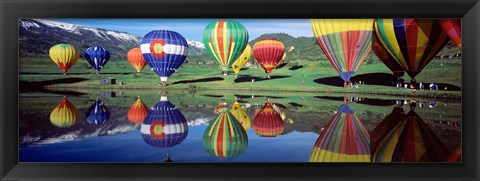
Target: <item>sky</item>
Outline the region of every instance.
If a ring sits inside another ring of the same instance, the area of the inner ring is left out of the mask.
[[[50,19],[57,21],[96,28],[100,28],[125,32],[143,37],[144,35],[153,30],[173,30],[183,35],[187,39],[202,42],[203,31],[206,25],[216,20],[217,19]],[[249,33],[249,40],[253,40],[263,34],[272,33],[286,33],[295,37],[299,37],[303,36],[310,37],[314,36],[311,28],[309,19],[234,19],[243,24],[247,29]]]

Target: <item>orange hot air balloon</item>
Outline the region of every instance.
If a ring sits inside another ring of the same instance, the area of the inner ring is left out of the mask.
[[[253,128],[256,134],[263,137],[274,137],[280,134],[284,131],[285,127],[283,121],[281,117],[274,109],[270,103],[265,103],[265,105],[263,109],[256,115],[253,121]]]
[[[138,98],[134,104],[131,107],[128,112],[128,114],[127,116],[129,121],[136,124],[141,124],[144,120],[146,116],[147,116],[149,112],[149,108],[144,104],[140,98]]]
[[[130,50],[129,50],[127,54],[128,60],[131,65],[132,65],[139,75],[140,73],[146,65],[147,63],[143,56],[140,48],[134,48]]]
[[[273,69],[277,66],[284,56],[285,50],[284,44],[279,40],[274,38],[263,38],[255,43],[253,49],[253,53],[256,60],[265,70],[267,74],[267,78],[270,78],[270,74],[272,70]]]

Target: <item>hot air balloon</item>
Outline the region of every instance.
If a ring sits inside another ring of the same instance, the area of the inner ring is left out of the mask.
[[[286,119],[286,114],[285,109],[287,108],[283,105],[278,103],[274,103],[273,105],[272,103],[272,108],[279,114],[283,121]]]
[[[108,121],[108,120],[110,117],[110,112],[101,100],[97,98],[93,104],[88,108],[85,114],[86,120],[91,124],[97,124],[95,125],[103,124]]]
[[[252,53],[252,49],[250,45],[248,43],[247,45],[240,56],[237,58],[231,66],[235,73],[238,74],[238,73],[245,65],[250,60]]]
[[[461,19],[441,19],[437,20],[443,30],[452,41],[457,47],[461,48],[461,44],[462,40],[461,39],[462,35],[461,30]]]
[[[415,77],[434,57],[445,45],[449,39],[443,32],[439,24],[435,21],[431,19],[377,19],[375,23],[375,31],[381,43],[390,54],[402,67],[412,79],[412,82],[416,82]]]
[[[58,44],[53,46],[52,46],[49,51],[49,55],[52,60],[62,71],[65,76],[69,68],[71,68],[77,61],[80,55],[78,50],[73,46],[68,44]]]
[[[137,72],[138,76],[140,73],[146,65],[147,63],[143,56],[140,48],[132,48],[132,49],[128,51],[127,56],[129,62],[134,68]]]
[[[178,108],[171,103],[166,96],[162,96],[160,101],[151,109],[141,126],[141,133],[144,141],[148,144],[152,146],[162,148],[166,148],[175,146],[179,144],[187,137],[188,131],[188,126],[187,122],[185,118]]]
[[[403,107],[399,106],[395,106],[390,114],[385,117],[381,123],[376,126],[374,130],[370,133],[371,147],[370,145],[371,150],[375,150],[382,141],[387,134],[392,130],[393,130],[396,125],[401,121],[406,119],[407,118],[405,113]]]
[[[372,134],[378,133],[377,129],[387,129],[381,131],[382,134],[378,135],[371,135],[374,137],[380,138],[376,145],[372,150],[372,162],[430,162],[443,161],[447,155],[446,149],[439,139],[432,132],[418,115],[412,110],[407,115],[397,118],[397,116],[391,116],[386,118],[379,124],[380,128],[375,128]],[[392,114],[397,114],[399,113],[392,112]]]
[[[90,47],[86,50],[85,55],[85,57],[88,63],[95,69],[97,74],[98,74],[101,69],[103,69],[106,64],[110,58],[110,53],[103,47],[97,46],[93,46],[95,47]]]
[[[203,36],[203,41],[206,48],[210,54],[219,64],[223,71],[223,73],[226,77],[228,69],[241,54],[247,45],[248,41],[248,32],[244,26],[240,23],[236,21],[232,20],[218,20],[206,25]]]
[[[344,86],[345,88],[350,81],[350,77],[353,76],[362,64],[371,49],[373,27],[374,19],[311,19],[311,25],[317,42],[327,57],[330,62],[337,71],[342,79],[345,81]]]
[[[171,76],[183,63],[187,56],[188,49],[188,45],[186,39],[180,34],[176,32],[167,30],[156,30],[150,32],[144,36],[141,42],[141,51],[144,57],[148,64],[155,73],[160,77],[162,86],[165,86],[169,76]]]
[[[286,53],[284,53],[281,60],[279,62],[275,68],[275,69],[279,69],[282,68],[287,65],[288,62],[286,60],[286,56],[287,58]]]
[[[220,158],[232,158],[237,156],[241,154],[246,148],[248,144],[248,138],[246,133],[243,127],[228,110],[222,110],[209,125],[205,131],[203,137],[203,146],[206,151],[210,154],[216,156]]]
[[[347,103],[340,106],[338,111],[330,121],[317,139],[310,157],[310,162],[370,162],[370,138],[367,130],[355,112],[356,111],[350,109],[349,105]]]
[[[64,96],[61,102],[51,111],[50,116],[50,120],[53,125],[57,127],[64,128],[69,127],[75,124],[80,118],[80,114],[78,110],[74,105],[70,103],[66,97],[67,96]]]
[[[279,63],[283,56],[285,52],[285,48],[283,44],[280,40],[273,38],[264,38],[259,40],[254,44],[253,51],[254,56],[257,61],[264,69],[267,74],[267,78],[270,78],[270,75],[272,71]]]
[[[459,145],[455,147],[453,151],[450,152],[450,153],[445,159],[446,162],[461,162],[462,160],[462,149],[461,145]]]
[[[376,54],[379,59],[380,60],[390,69],[395,77],[397,77],[397,79],[403,76],[404,74],[403,68],[402,67],[389,53],[384,47],[378,39],[375,34],[373,35],[372,48],[373,52]]]
[[[267,102],[263,108],[255,117],[253,121],[253,128],[256,134],[262,137],[275,137],[279,135],[283,132],[285,127],[282,119],[278,113],[274,110],[271,104]]]
[[[248,131],[251,127],[251,119],[247,112],[244,110],[238,102],[235,102],[229,112],[234,116],[236,120],[240,123],[245,130],[246,131]]]
[[[133,123],[138,124],[142,123],[149,112],[149,108],[144,104],[140,98],[138,98],[134,104],[131,107],[128,112],[127,116],[129,121]]]

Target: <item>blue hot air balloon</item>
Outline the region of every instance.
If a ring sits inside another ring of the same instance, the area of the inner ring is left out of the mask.
[[[150,32],[144,36],[141,42],[141,51],[144,57],[148,64],[151,68],[159,76],[161,80],[162,86],[165,86],[168,78],[170,75],[177,71],[177,70],[183,63],[187,56],[188,46],[186,39],[183,36],[176,32],[167,30],[156,30]]]
[[[187,137],[188,131],[188,127],[187,122],[185,118],[181,112],[170,102],[168,100],[166,96],[162,96],[161,100],[151,109],[141,126],[141,134],[145,142],[150,145],[155,147],[164,148],[172,147],[179,144]]]
[[[110,54],[105,48],[98,46],[93,46],[95,47],[90,47],[86,50],[85,55],[85,57],[88,63],[95,69],[97,74],[98,74],[101,69],[103,69],[103,68],[110,58]]]
[[[106,122],[107,122],[110,117],[110,112],[101,100],[97,98],[96,100],[89,108],[86,112],[85,115],[87,122],[89,122],[91,124],[102,124]]]

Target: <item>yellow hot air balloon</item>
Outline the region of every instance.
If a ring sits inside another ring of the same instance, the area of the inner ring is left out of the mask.
[[[238,102],[235,102],[229,112],[235,117],[245,130],[246,131],[248,131],[251,127],[251,119],[249,115],[247,113],[240,105]]]
[[[80,55],[78,50],[73,46],[68,44],[59,44],[52,46],[49,51],[49,53],[50,57],[55,64],[61,69],[64,74],[65,75],[69,68],[70,68],[76,63],[79,58]]]
[[[50,115],[50,120],[53,125],[57,127],[64,128],[69,127],[75,124],[80,118],[80,114],[78,110],[74,105],[70,103],[66,97],[64,97],[60,103],[53,109]]]
[[[248,43],[247,45],[240,56],[239,56],[231,66],[233,68],[234,72],[238,74],[238,73],[245,65],[250,59],[252,54],[252,49],[250,45]]]
[[[286,58],[286,53],[284,53],[282,58],[278,64],[276,65],[275,69],[283,68],[287,63]]]

